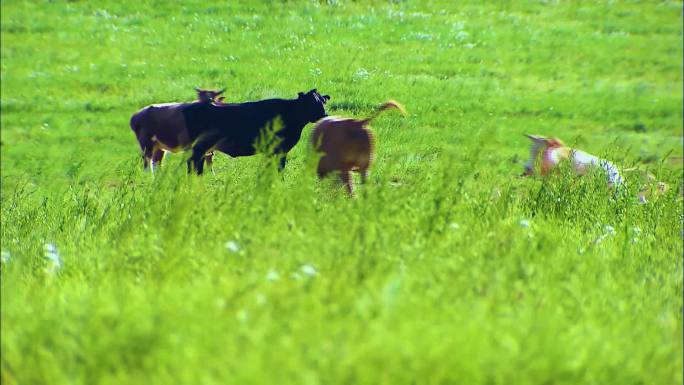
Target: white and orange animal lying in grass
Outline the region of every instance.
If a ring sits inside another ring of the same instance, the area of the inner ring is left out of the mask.
[[[534,174],[537,160],[541,153],[540,174],[544,176],[549,175],[562,161],[569,160],[573,169],[577,175],[583,175],[592,167],[600,167],[606,174],[608,186],[617,187],[625,183],[617,167],[611,162],[580,150],[565,146],[562,141],[556,138],[548,138],[541,136],[525,134],[532,142],[530,149],[530,157],[525,166],[525,176]],[[660,196],[666,192],[668,188],[667,184],[656,180],[655,176],[643,170],[636,168],[630,168],[622,171],[629,172],[638,172],[640,189],[638,197],[640,203],[647,203],[648,198]]]
[[[607,176],[608,184],[611,187],[617,187],[623,183],[623,179],[615,165],[609,161],[587,153],[581,150],[568,147],[559,139],[527,134],[526,135],[532,142],[530,150],[530,157],[525,166],[525,171],[524,175],[533,175],[536,161],[541,153],[541,175],[546,176],[564,160],[570,160],[573,169],[577,175],[584,175],[591,167],[598,167],[604,170]]]

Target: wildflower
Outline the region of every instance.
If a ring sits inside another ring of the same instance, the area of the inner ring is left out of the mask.
[[[465,31],[461,30],[456,35],[455,39],[460,42],[462,42],[466,40],[469,36],[469,33]]]
[[[307,276],[312,277],[316,275],[317,275],[317,271],[314,266],[313,266],[309,264],[304,264],[300,269],[301,273]]]
[[[237,242],[231,240],[231,241],[226,242],[225,247],[230,251],[234,253],[235,253],[239,252],[240,248]]]
[[[274,270],[270,270],[267,274],[265,279],[272,282],[277,281],[280,279],[280,276],[278,272]]]
[[[369,77],[369,73],[366,69],[362,68],[359,68],[353,75],[353,80],[357,80],[366,79]]]
[[[604,227],[604,231],[607,235],[614,236],[616,233],[615,229],[611,226],[609,225],[605,225]]]
[[[458,230],[460,226],[459,225],[458,223],[452,222],[449,226],[450,228],[454,230]]]
[[[11,256],[9,252],[4,250],[0,252],[0,261],[2,264],[6,264],[9,263],[10,259]]]
[[[531,224],[530,224],[529,220],[525,219],[522,219],[518,222],[520,226],[525,228],[529,228]]]
[[[639,237],[641,234],[641,230],[640,228],[635,226],[632,229],[633,236],[631,241],[632,243],[636,243],[639,241]]]
[[[55,245],[51,243],[44,244],[45,251],[44,258],[48,260],[48,265],[46,269],[47,273],[53,273],[61,269],[62,265],[61,259],[58,251]]]

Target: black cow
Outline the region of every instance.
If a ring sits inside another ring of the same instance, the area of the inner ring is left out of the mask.
[[[190,105],[183,109],[186,125],[194,142],[192,156],[187,161],[189,173],[194,169],[199,176],[203,171],[205,154],[215,149],[234,157],[254,155],[257,150],[255,146],[258,139],[266,136],[268,127],[274,127],[274,122],[279,120],[281,124],[275,127],[274,138],[276,143],[272,150],[273,155],[280,155],[279,170],[285,167],[286,155],[299,141],[304,126],[308,123],[313,123],[326,116],[324,105],[331,98],[327,95],[321,95],[314,89],[305,94],[300,92],[297,99],[270,99],[252,102],[219,105],[208,103]]]

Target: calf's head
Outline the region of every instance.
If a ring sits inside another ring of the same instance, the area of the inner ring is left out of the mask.
[[[306,93],[300,92],[298,96],[298,100],[302,108],[303,117],[309,122],[313,123],[327,116],[325,109],[325,104],[331,97],[327,95],[320,95],[315,88]]]
[[[201,102],[210,102],[216,100],[217,97],[222,94],[225,90],[225,88],[218,91],[201,89],[196,87],[195,86],[195,90],[197,93],[198,100]]]

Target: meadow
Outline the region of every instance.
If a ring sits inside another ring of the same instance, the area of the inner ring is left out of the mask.
[[[682,67],[682,1],[627,1],[249,1],[1,1],[0,109],[1,139],[1,381],[6,384],[682,384],[682,216]],[[169,154],[154,175],[143,171],[139,148],[127,122],[135,111],[150,103],[193,100],[193,87],[226,88],[227,102],[277,97],[291,98],[314,87],[332,97],[326,108],[331,115],[366,117],[385,100],[394,99],[406,106],[408,117],[389,111],[372,122],[378,152],[368,180],[351,200],[335,179],[318,181],[315,174],[315,155],[308,149],[309,124],[282,175],[265,155],[234,159],[222,154],[215,157],[215,174],[186,175],[186,154]],[[577,179],[566,167],[552,177],[519,177],[530,151],[524,133],[558,136],[570,145],[609,159],[621,168],[648,171],[670,188],[642,205],[635,196],[644,185],[638,171],[625,171],[626,186],[616,192],[606,188],[605,177],[597,172]]]

